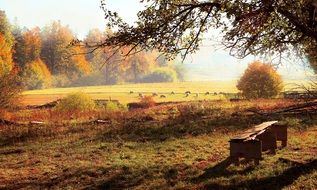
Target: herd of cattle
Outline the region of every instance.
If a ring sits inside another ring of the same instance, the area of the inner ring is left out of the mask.
[[[225,97],[227,99],[233,102],[243,100],[243,99],[240,93],[235,93],[213,92],[197,93],[193,93],[189,91],[187,91],[183,93],[176,93],[173,91],[169,93],[160,94],[155,92],[151,93],[150,94],[150,96],[154,97],[167,98],[167,96],[172,96],[177,94],[184,95],[184,97],[189,97],[189,96],[197,98],[201,95],[208,96],[208,95],[215,96],[221,95]],[[287,91],[288,92],[283,92],[281,98],[290,99],[317,99],[317,91],[307,92]],[[60,99],[41,105],[35,105],[25,107],[28,109],[54,108],[60,101]],[[99,100],[95,100],[96,105],[101,106],[106,104],[110,101],[115,103],[120,104],[118,100],[114,100],[98,99]],[[141,92],[136,93],[132,91],[128,93],[133,95],[137,93],[137,97],[142,98],[146,96],[145,95],[150,93],[140,93]]]
[[[240,94],[238,93],[232,93],[218,92],[220,93],[215,92],[211,93],[212,92],[198,93],[192,93],[191,91],[187,91],[183,93],[176,93],[173,91],[168,94],[172,95],[179,94],[183,94],[185,98],[186,97],[190,97],[188,96],[193,95],[193,97],[199,97],[200,94],[208,95],[212,95],[216,96],[219,95],[223,95],[227,97],[232,97],[239,98]],[[159,93],[154,92],[150,95],[153,97],[167,98],[167,93],[166,93],[159,95]],[[140,93],[139,91],[138,96],[138,97],[143,98],[145,95],[145,93]],[[135,93],[134,91],[130,91],[129,94],[133,94]]]
[[[307,91],[303,92],[295,91],[286,91],[282,93],[280,97],[282,98],[289,99],[317,99],[317,91]],[[184,97],[188,97],[191,95],[195,96],[193,97],[197,97],[201,94],[208,95],[212,95],[216,96],[218,95],[222,95],[229,99],[243,99],[241,95],[241,93],[236,93],[214,92],[196,93],[192,93],[191,91],[187,91],[183,93],[176,93],[179,94],[184,94]],[[154,97],[166,98],[167,97],[166,93],[164,94],[159,95],[159,94],[154,92],[152,95]],[[142,98],[146,95],[143,93],[138,93],[138,97]],[[176,94],[173,90],[170,94],[170,95],[174,95]],[[128,93],[133,94],[134,94],[133,90]]]

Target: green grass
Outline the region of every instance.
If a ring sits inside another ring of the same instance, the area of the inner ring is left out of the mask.
[[[316,158],[317,148],[317,121],[304,115],[283,116],[283,115],[267,116],[249,115],[245,110],[258,105],[262,102],[235,103],[223,102],[212,102],[198,103],[193,102],[163,106],[116,115],[104,115],[103,117],[111,122],[100,125],[89,123],[58,124],[53,123],[43,126],[3,126],[0,132],[0,189],[43,189],[47,188],[58,189],[317,189],[317,162]],[[251,163],[245,163],[238,166],[228,164],[229,147],[228,140],[248,127],[266,120],[280,120],[289,124],[288,146],[284,149],[278,150],[276,155],[264,154],[264,158],[258,166]]]

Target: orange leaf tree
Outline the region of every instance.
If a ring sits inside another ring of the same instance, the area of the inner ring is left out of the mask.
[[[52,80],[51,74],[46,65],[41,59],[40,55],[42,47],[42,42],[40,34],[40,28],[37,27],[30,30],[25,30],[21,31],[20,29],[16,29],[14,32],[16,40],[14,55],[15,62],[20,69],[20,73],[19,73],[22,78],[22,82],[23,86],[29,89],[45,88],[50,87]]]
[[[78,79],[79,78],[89,74],[91,70],[90,65],[87,61],[84,54],[85,50],[81,47],[70,47],[69,44],[74,38],[74,34],[68,26],[64,26],[59,22],[53,22],[42,29],[41,33],[42,37],[42,44],[41,59],[46,63],[48,68],[53,75],[61,77],[64,76],[67,78],[66,85]]]
[[[5,14],[4,11],[0,11],[0,75],[1,75],[7,74],[13,69],[14,65],[12,57],[12,48],[14,43],[14,39],[12,34],[10,30],[10,26],[9,22],[8,22]]]
[[[51,86],[52,78],[51,74],[46,65],[40,58],[37,59],[31,62],[26,65],[23,71],[23,84],[29,89],[36,89],[47,88]]]
[[[15,69],[12,56],[14,41],[13,35],[10,30],[10,25],[8,22],[4,11],[0,11],[0,110],[10,108],[17,104],[17,98],[21,91],[21,88],[17,74],[17,69]]]
[[[248,99],[263,98],[271,98],[277,96],[281,91],[283,87],[282,84],[282,78],[270,64],[265,64],[258,61],[254,61],[256,62],[251,63],[246,70],[243,75],[238,82],[237,87],[241,92],[242,90],[242,95]]]

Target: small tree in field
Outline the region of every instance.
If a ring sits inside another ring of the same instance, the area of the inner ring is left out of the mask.
[[[251,63],[246,70],[243,75],[238,82],[237,87],[242,93],[243,96],[249,99],[260,98],[271,98],[277,96],[281,91],[283,87],[282,84],[282,78],[270,64],[265,64],[258,61],[254,61],[256,62]]]

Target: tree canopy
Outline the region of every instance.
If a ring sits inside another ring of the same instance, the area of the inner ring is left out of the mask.
[[[5,14],[5,12],[0,10],[0,76],[8,73],[13,69],[14,65],[12,55],[12,49],[14,44],[14,40],[13,36],[10,31],[10,25]]]
[[[254,61],[256,62],[251,63],[245,71],[243,75],[238,82],[237,87],[242,93],[243,96],[249,99],[260,98],[271,98],[276,96],[280,93],[283,88],[282,83],[282,78],[270,64],[265,64],[258,61]]]
[[[127,23],[115,12],[109,11],[104,0],[101,0],[101,6],[104,10],[107,21],[109,27],[117,29],[114,34],[101,43],[96,44],[91,46],[92,49],[97,47],[104,46],[120,47],[127,46],[132,47],[129,53],[147,49],[156,49],[163,53],[169,58],[173,58],[180,54],[184,59],[187,54],[195,52],[199,47],[203,39],[203,35],[212,29],[220,30],[223,36],[222,44],[230,50],[230,54],[242,59],[249,54],[265,54],[276,55],[280,57],[285,53],[295,51],[301,56],[309,56],[310,63],[316,64],[317,57],[316,53],[317,45],[317,0],[289,0],[285,1],[277,0],[207,0],[203,1],[199,0],[141,0],[140,2],[145,4],[144,10],[138,12],[138,19],[132,26]]]

